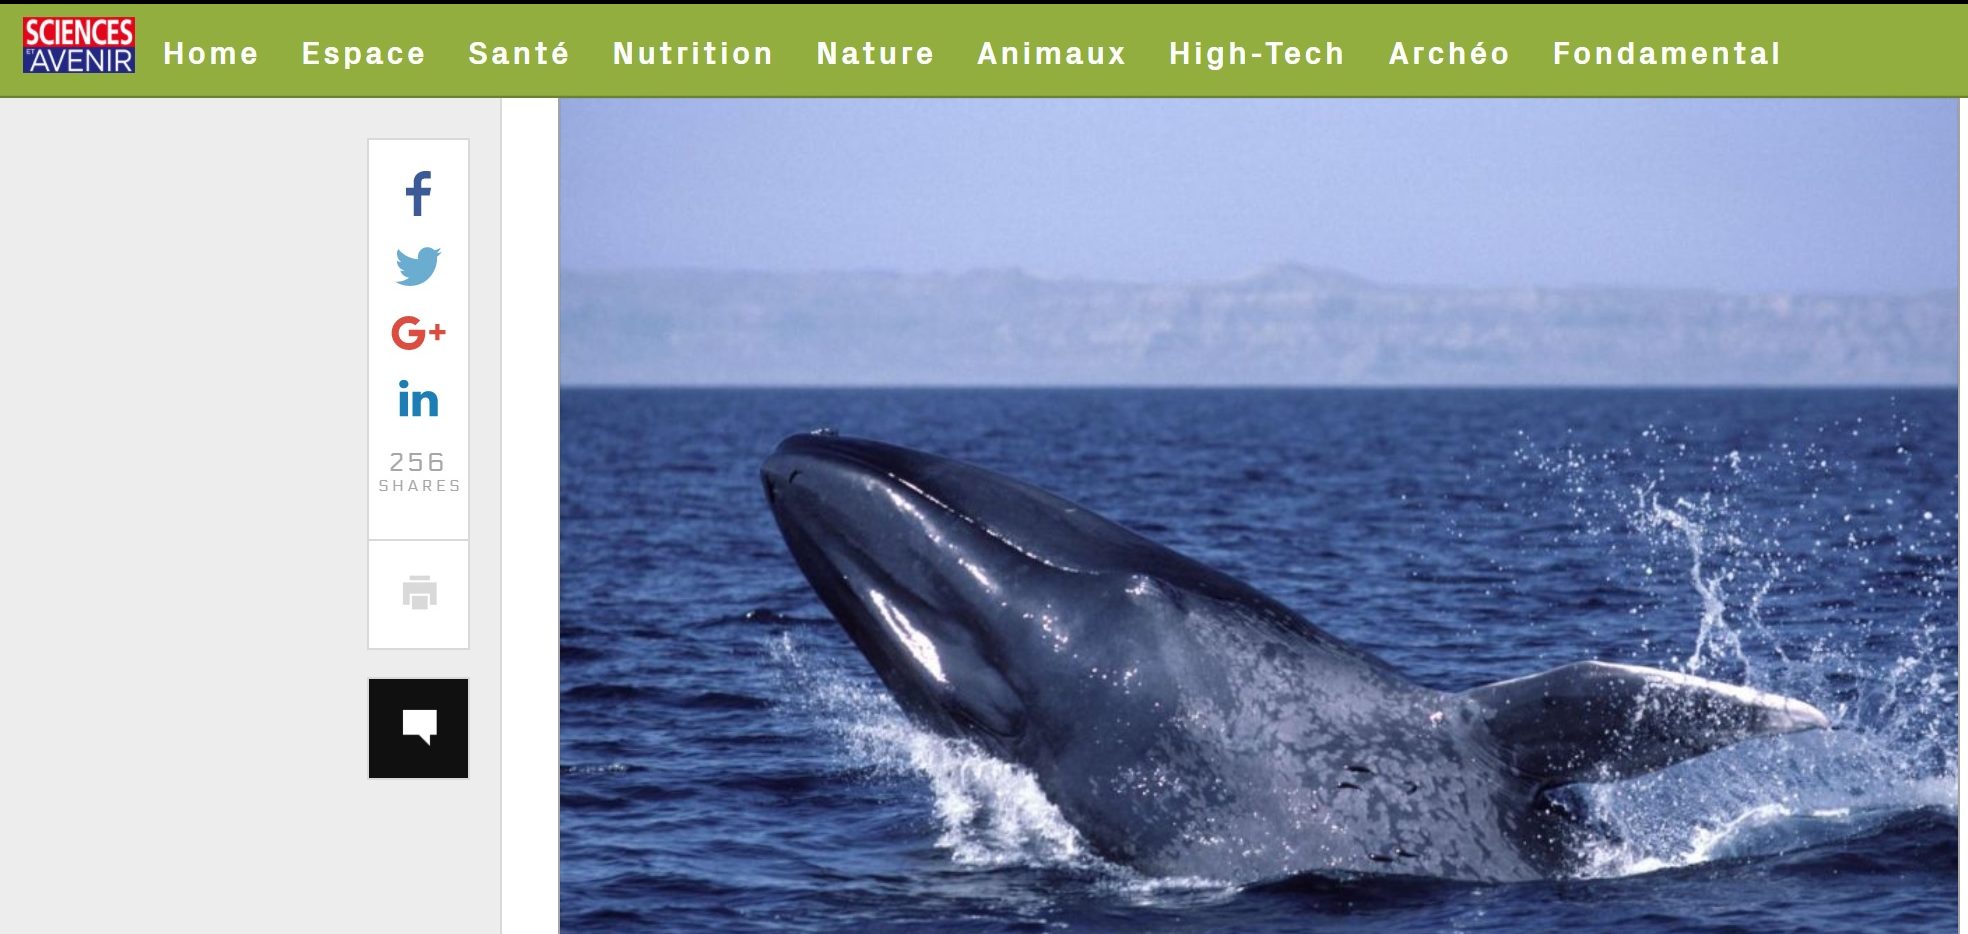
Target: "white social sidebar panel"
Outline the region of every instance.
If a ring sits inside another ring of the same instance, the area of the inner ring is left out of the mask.
[[[469,343],[469,143],[464,140],[369,140],[367,286],[369,538],[371,554],[369,644],[371,648],[467,649],[470,628],[460,617],[436,626],[436,617],[462,616],[469,519],[468,351]]]

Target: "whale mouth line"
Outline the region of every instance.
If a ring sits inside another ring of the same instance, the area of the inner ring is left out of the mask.
[[[968,524],[1006,547],[1031,560],[1052,569],[1075,574],[1092,574],[1090,570],[1063,564],[1038,553],[1012,539],[988,523],[953,506],[924,489],[918,484],[891,471],[879,470],[880,474],[951,516]],[[798,475],[796,469],[792,475]]]
[[[839,435],[815,433],[788,437],[768,461],[766,471],[770,475],[773,459],[786,458],[785,471],[777,489],[769,475],[765,483],[767,497],[775,512],[782,511],[785,491],[794,487],[810,467],[824,467],[854,475],[864,482],[885,489],[892,498],[905,496],[919,501],[939,514],[973,529],[1014,553],[1051,570],[1080,575],[1095,575],[1097,570],[1065,561],[1034,548],[1027,542],[932,491],[923,480],[878,459],[863,451],[842,445]],[[792,517],[801,524],[821,524],[817,516]],[[908,508],[897,500],[898,508]]]

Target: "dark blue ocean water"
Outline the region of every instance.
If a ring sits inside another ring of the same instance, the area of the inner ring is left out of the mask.
[[[1305,930],[1953,930],[1957,921],[1957,404],[1951,391],[791,391],[569,390],[563,394],[562,619],[562,917],[566,929]],[[822,426],[960,457],[1042,485],[1261,588],[1329,631],[1375,652],[1424,683],[1456,690],[1593,657],[1684,670],[1804,698],[1832,715],[1840,730],[1752,742],[1586,795],[1593,813],[1623,835],[1588,878],[1518,885],[1304,879],[1245,887],[1228,880],[1149,879],[1092,857],[1024,773],[909,726],[791,563],[762,499],[756,467],[782,436]]]

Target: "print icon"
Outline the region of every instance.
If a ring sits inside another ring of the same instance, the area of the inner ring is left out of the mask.
[[[415,316],[403,316],[394,323],[391,330],[392,341],[400,348],[406,350],[414,350],[421,346],[427,336],[431,341],[439,341],[448,332],[439,324],[435,324],[428,330],[416,326],[422,322]]]
[[[402,736],[416,736],[422,739],[427,747],[431,744],[431,737],[437,734],[437,710],[421,710],[404,709],[402,713]]]
[[[425,610],[437,603],[437,584],[427,575],[412,575],[402,586],[402,603],[414,610]]]
[[[434,274],[440,250],[429,247],[423,247],[414,258],[400,251],[396,251],[397,265],[404,278],[397,284],[405,286],[414,286],[422,284]]]
[[[422,217],[422,202],[423,198],[432,194],[432,189],[423,183],[432,178],[432,172],[428,170],[416,172],[410,187],[405,188],[405,194],[413,200],[413,216]]]
[[[471,643],[469,546],[462,540],[442,541],[372,541],[369,545],[367,607],[367,646],[372,649],[467,649]],[[430,475],[432,452],[401,452],[384,459],[384,466],[402,464],[404,470],[383,470],[385,489],[400,493],[445,491],[454,495],[459,491],[446,482],[433,478],[447,476],[443,471]],[[437,704],[407,701],[391,705],[390,709],[433,707]],[[455,728],[457,721],[447,720],[447,725]]]

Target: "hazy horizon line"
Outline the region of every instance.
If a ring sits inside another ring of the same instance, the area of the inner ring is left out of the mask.
[[[1034,271],[1022,266],[978,266],[914,271],[878,266],[793,268],[729,267],[698,265],[661,265],[570,268],[563,265],[561,274],[703,273],[733,275],[789,276],[808,275],[854,275],[957,278],[984,274],[1015,274],[1046,283],[1122,286],[1167,287],[1235,284],[1276,274],[1295,272],[1351,280],[1365,286],[1390,289],[1483,290],[1587,290],[1677,292],[1735,296],[1908,297],[1962,291],[1959,270],[1953,283],[1899,291],[1850,291],[1789,288],[1742,290],[1703,285],[1648,285],[1579,282],[1567,284],[1543,283],[1479,284],[1380,279],[1355,273],[1343,268],[1299,261],[1279,261],[1257,265],[1235,276],[1216,278],[1127,279],[1076,274],[1056,274]]]

